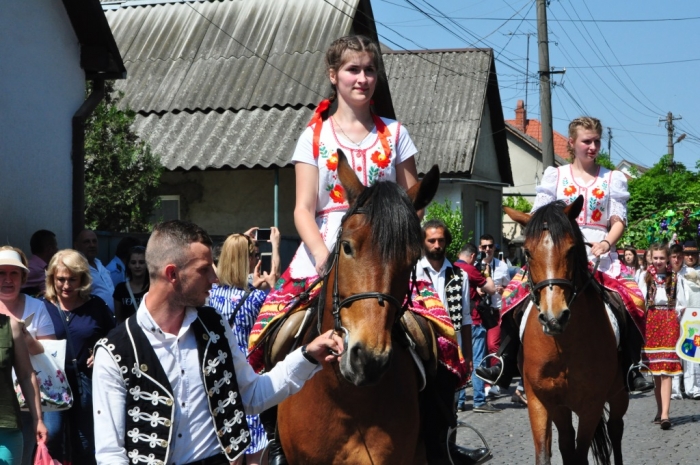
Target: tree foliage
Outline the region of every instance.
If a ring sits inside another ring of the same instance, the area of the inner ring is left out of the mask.
[[[596,164],[597,164],[606,168],[613,170],[617,167],[615,165],[611,160],[610,155],[606,152],[602,151],[601,150],[595,160]]]
[[[513,196],[509,195],[510,196],[504,196],[503,206],[509,207],[518,211],[526,213],[530,213],[532,209],[533,204],[520,195]]]
[[[628,202],[628,227],[619,244],[630,244],[638,248],[647,248],[651,243],[669,241],[675,232],[680,242],[698,238],[700,215],[700,173],[689,170],[681,163],[674,163],[673,172],[669,174],[670,156],[666,155],[648,171],[636,179],[632,179],[629,183],[630,198]]]
[[[117,105],[124,94],[114,92],[113,83],[106,81],[106,97],[98,106],[86,123],[85,154],[85,199],[86,203],[85,218],[87,228],[117,232],[145,231],[149,229],[149,219],[158,201],[156,190],[159,185],[162,168],[159,158],[152,152],[149,145],[138,137],[131,127],[135,119],[135,112],[129,109],[121,110]]]
[[[424,222],[434,219],[440,219],[446,224],[452,236],[452,242],[447,249],[447,258],[452,262],[457,261],[460,249],[471,239],[472,234],[471,230],[466,238],[464,232],[463,216],[460,208],[452,209],[451,203],[447,198],[443,203],[431,203],[426,209]]]

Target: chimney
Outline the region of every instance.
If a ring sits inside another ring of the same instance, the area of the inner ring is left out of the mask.
[[[527,121],[526,114],[526,109],[524,108],[524,104],[523,100],[518,100],[515,111],[515,125],[521,132],[526,133],[526,125]]]

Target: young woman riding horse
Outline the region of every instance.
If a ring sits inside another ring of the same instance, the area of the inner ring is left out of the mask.
[[[583,196],[570,205],[558,200],[539,209],[531,216],[505,207],[506,214],[525,227],[528,286],[531,302],[523,317],[521,370],[528,399],[528,408],[538,464],[549,464],[551,459],[552,421],[558,428],[560,450],[564,464],[586,464],[590,446],[597,463],[610,463],[610,444],[613,451],[616,465],[622,463],[621,443],[624,426],[623,417],[627,409],[629,400],[623,379],[622,358],[618,356],[616,336],[613,329],[613,317],[606,311],[603,298],[604,289],[597,281],[601,272],[589,269],[583,237],[576,221],[583,205]],[[573,429],[572,412],[578,416],[578,432]],[[603,407],[609,403],[609,420],[605,421]]]

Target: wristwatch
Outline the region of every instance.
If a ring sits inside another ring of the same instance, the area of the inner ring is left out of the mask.
[[[304,358],[311,363],[315,365],[319,365],[319,362],[307,352],[307,347],[308,346],[304,345],[301,348],[301,352]]]

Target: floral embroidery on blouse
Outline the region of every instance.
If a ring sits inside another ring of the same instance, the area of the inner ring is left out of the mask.
[[[333,152],[328,158],[326,162],[326,167],[327,167],[329,171],[335,171],[337,170],[338,162],[338,156],[337,152]]]
[[[577,192],[577,188],[573,185],[569,185],[564,188],[564,194],[571,197],[574,197]],[[566,179],[563,180],[565,184],[569,181]]]
[[[344,189],[341,184],[337,184],[331,188],[329,193],[331,200],[335,203],[341,203],[345,202],[345,196]]]
[[[384,153],[377,150],[373,154],[372,152],[371,158],[372,162],[376,164],[380,169],[383,169],[390,165],[391,161],[391,158],[386,156]]]
[[[599,188],[597,187],[592,190],[592,195],[588,199],[588,208],[591,212],[591,219],[596,222],[601,219],[602,215],[606,210],[607,199],[606,194],[609,185],[607,180],[603,179]]]

